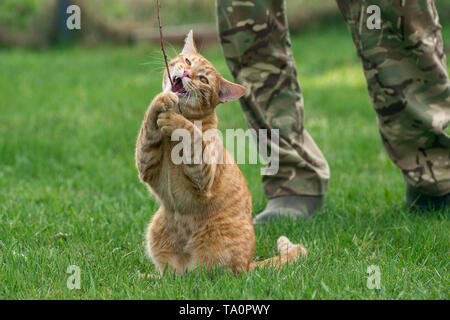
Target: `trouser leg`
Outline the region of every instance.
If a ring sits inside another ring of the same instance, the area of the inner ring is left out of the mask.
[[[402,171],[407,184],[423,194],[438,196],[450,193],[450,137],[444,131],[450,121],[450,84],[447,72],[440,24],[433,0],[337,0],[338,5],[350,29],[355,46],[362,63],[373,106],[376,112],[380,134],[387,152],[392,160]],[[367,27],[367,20],[372,14],[366,12],[369,5],[378,5],[381,13],[381,28],[372,30]]]
[[[300,86],[297,79],[297,72],[292,52],[286,16],[285,0],[234,1],[230,0],[216,0],[220,40],[227,63],[236,81],[249,89],[249,93],[240,100],[249,127],[256,129],[279,129],[279,170],[277,174],[263,177],[263,187],[268,198],[290,195],[321,195],[326,192],[329,175],[328,165],[320,150],[304,127],[304,118],[303,99]]]

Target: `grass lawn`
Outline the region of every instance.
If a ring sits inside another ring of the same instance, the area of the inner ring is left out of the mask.
[[[306,126],[328,159],[332,175],[325,207],[315,218],[293,224],[281,223],[256,228],[257,241],[256,256],[260,259],[272,256],[276,253],[276,240],[281,234],[303,244],[309,251],[308,257],[278,272],[264,268],[238,278],[228,274],[213,279],[201,274],[155,280],[141,279],[140,273],[156,272],[144,249],[144,231],[157,206],[138,179],[134,163],[134,147],[141,120],[150,101],[160,90],[162,65],[159,47],[151,46],[56,49],[44,52],[13,50],[0,50],[0,299],[9,299],[258,299],[449,299],[449,238],[450,224],[448,212],[412,213],[403,204],[404,184],[401,174],[387,156],[381,143],[362,72],[348,31],[343,23],[293,37],[293,45],[306,105]],[[254,214],[264,208],[266,200],[262,191],[258,165],[241,165],[253,196]],[[221,129],[246,127],[239,103],[229,103],[218,107]],[[68,265],[77,265],[81,271],[81,290],[69,290],[66,285]],[[227,78],[231,79],[219,48],[213,47],[203,52]],[[378,265],[381,272],[381,290],[367,289],[367,267]],[[450,24],[444,27],[445,41],[450,44]]]

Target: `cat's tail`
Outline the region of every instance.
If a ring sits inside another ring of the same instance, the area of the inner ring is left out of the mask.
[[[255,267],[262,266],[268,266],[276,268],[279,268],[288,262],[293,262],[297,260],[301,256],[306,256],[307,252],[303,246],[299,244],[293,244],[286,236],[282,236],[277,240],[277,244],[279,255],[262,261],[252,262],[249,267],[249,271],[254,269]]]

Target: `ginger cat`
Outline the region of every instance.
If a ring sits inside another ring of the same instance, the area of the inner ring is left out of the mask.
[[[244,95],[246,90],[243,86],[229,82],[218,73],[210,62],[197,52],[191,31],[187,37],[183,51],[168,64],[173,81],[171,86],[166,70],[163,77],[163,91],[154,98],[147,111],[138,137],[136,151],[136,161],[139,177],[160,200],[161,206],[154,215],[148,228],[146,237],[147,251],[162,275],[165,268],[178,273],[195,270],[200,267],[212,268],[219,266],[230,269],[235,273],[244,273],[259,265],[270,264],[274,266],[280,266],[287,262],[307,253],[301,245],[294,245],[285,237],[281,237],[278,241],[279,256],[259,262],[251,262],[255,248],[255,236],[252,221],[252,199],[244,178],[233,158],[220,144],[222,161],[204,161],[194,164],[174,164],[171,157],[172,150],[178,142],[170,140],[172,133],[177,129],[185,129],[201,147],[205,151],[209,145],[202,135],[206,130],[217,128],[217,118],[215,109],[218,104],[237,99]],[[201,121],[201,130],[194,125],[193,121]],[[183,156],[194,157],[193,147],[192,154]]]

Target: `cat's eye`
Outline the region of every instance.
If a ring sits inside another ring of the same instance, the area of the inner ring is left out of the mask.
[[[203,76],[200,76],[200,81],[205,84],[209,84],[209,82],[207,78]]]
[[[191,65],[191,61],[189,59],[185,58],[185,63],[190,66]]]

